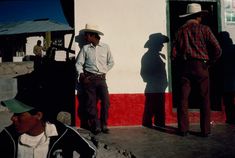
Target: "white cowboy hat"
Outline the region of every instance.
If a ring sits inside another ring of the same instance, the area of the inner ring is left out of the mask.
[[[208,13],[208,11],[206,10],[201,10],[201,5],[196,3],[190,3],[192,4],[188,4],[187,7],[187,13],[183,15],[178,16],[181,18],[186,17],[192,15],[199,14],[203,15]]]
[[[100,35],[104,35],[99,29],[97,25],[91,24],[86,24],[85,27],[86,28],[80,31],[87,32],[91,32],[98,33]]]

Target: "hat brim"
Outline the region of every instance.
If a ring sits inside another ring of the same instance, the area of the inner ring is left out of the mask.
[[[10,100],[2,101],[1,103],[2,105],[8,108],[11,112],[16,113],[21,113],[29,111],[35,108],[30,106],[29,106],[21,102],[16,99],[8,99]]]
[[[88,29],[84,29],[80,31],[83,32],[89,32],[96,33],[100,35],[105,35],[103,33],[97,30]]]
[[[208,15],[208,11],[206,10],[202,10],[202,11],[189,14],[179,15],[180,18],[189,17],[190,16],[197,15],[204,16]]]

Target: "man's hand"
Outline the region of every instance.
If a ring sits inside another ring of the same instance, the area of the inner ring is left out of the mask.
[[[84,73],[81,73],[79,79],[80,82],[84,84],[88,84],[90,82],[89,77],[90,79],[89,75],[87,78]]]
[[[81,82],[82,83],[85,78],[85,74],[83,73],[81,73],[79,78],[79,82]]]

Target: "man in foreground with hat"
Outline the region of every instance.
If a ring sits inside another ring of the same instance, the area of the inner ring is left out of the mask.
[[[173,43],[172,55],[172,59],[176,64],[177,73],[179,73],[179,80],[180,86],[179,93],[179,101],[177,107],[178,122],[179,134],[183,136],[187,135],[189,128],[188,105],[188,100],[191,90],[193,84],[195,84],[198,89],[199,102],[200,110],[200,120],[201,136],[206,137],[211,133],[210,124],[210,108],[209,85],[209,77],[208,66],[214,63],[221,55],[221,49],[219,44],[217,40],[209,27],[201,24],[202,18],[206,16],[208,13],[207,11],[201,10],[201,5],[196,3],[192,3],[187,5],[187,14],[179,16],[186,19],[186,23],[179,28],[175,41]]]
[[[91,158],[95,157],[96,151],[85,139],[81,137],[79,133],[74,129],[55,120],[51,118],[46,105],[41,94],[41,89],[35,89],[35,87],[29,87],[25,88],[18,92],[15,98],[0,102],[1,104],[7,107],[13,114],[11,118],[12,124],[1,131],[0,136],[0,152],[3,157],[12,158],[57,158],[59,157],[72,158],[76,151],[80,156],[80,158]]]
[[[107,127],[108,111],[110,104],[109,94],[108,89],[106,82],[106,73],[113,67],[114,61],[110,49],[108,45],[100,42],[100,35],[105,35],[99,30],[97,25],[87,24],[82,31],[88,44],[83,46],[79,53],[77,57],[76,63],[76,67],[78,74],[78,82],[81,83],[84,90],[85,97],[85,108],[88,114],[88,129],[95,134],[102,132],[108,134],[109,130]],[[101,103],[100,118],[98,115],[97,104],[100,99]]]

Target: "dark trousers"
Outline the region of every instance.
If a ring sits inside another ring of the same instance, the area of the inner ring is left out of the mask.
[[[39,71],[41,69],[42,65],[42,57],[40,56],[35,55],[34,62],[34,69],[35,71]]]
[[[106,82],[106,80],[102,78],[98,78],[94,77],[95,78],[91,78],[89,83],[86,83],[84,86],[84,91],[86,99],[85,103],[87,112],[88,114],[88,122],[92,129],[93,128],[100,128],[100,126],[106,126],[107,124],[108,115],[108,111],[110,104],[109,94],[108,89]],[[98,116],[98,111],[97,104],[100,99],[100,106],[101,104],[100,112],[100,116]]]
[[[178,126],[180,131],[185,132],[189,130],[189,121],[188,110],[189,96],[191,92],[192,85],[193,83],[197,87],[200,110],[200,124],[201,132],[206,134],[211,132],[210,131],[210,111],[209,90],[209,77],[208,68],[207,64],[202,61],[198,60],[194,60],[190,61],[183,61],[180,65],[180,76],[179,80],[180,88],[180,92],[179,104],[177,108],[178,122]]]

